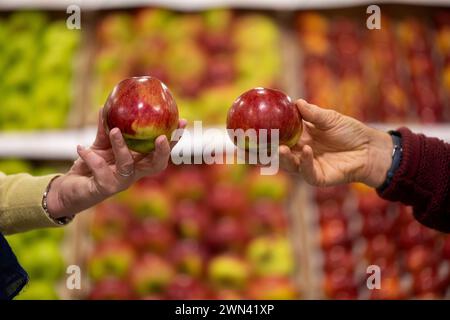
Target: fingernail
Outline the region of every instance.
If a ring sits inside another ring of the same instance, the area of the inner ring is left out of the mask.
[[[83,145],[78,145],[77,148],[78,151],[81,152],[85,150],[85,147],[81,146]]]

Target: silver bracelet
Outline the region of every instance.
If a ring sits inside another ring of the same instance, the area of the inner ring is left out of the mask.
[[[66,217],[56,218],[52,217],[48,210],[48,204],[47,199],[51,186],[54,181],[55,180],[61,176],[58,175],[51,179],[43,195],[42,202],[42,207],[44,210],[47,216],[54,222],[59,225],[65,225],[69,223],[69,222],[73,220],[73,216],[71,217]]]

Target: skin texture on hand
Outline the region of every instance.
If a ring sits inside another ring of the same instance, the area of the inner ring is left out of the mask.
[[[155,144],[155,150],[148,155],[144,155],[130,151],[127,146],[119,129],[115,128],[110,131],[109,136],[105,131],[100,110],[98,121],[97,136],[92,146],[88,149],[78,146],[77,150],[79,157],[74,163],[68,173],[54,180],[47,197],[48,212],[54,218],[68,217],[89,208],[111,196],[126,189],[142,177],[156,175],[167,168],[171,147],[165,135],[157,137]],[[179,128],[183,130],[187,122],[180,119]]]
[[[290,148],[286,146],[280,146],[280,166],[288,171],[299,174],[310,184],[317,186],[330,186],[353,182],[361,182],[375,188],[382,184],[392,161],[391,157],[393,144],[389,134],[369,127],[357,120],[330,109],[324,109],[299,99],[296,103],[304,122],[304,131],[296,145]]]

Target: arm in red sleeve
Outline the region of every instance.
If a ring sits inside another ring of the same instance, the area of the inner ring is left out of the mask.
[[[378,190],[378,194],[384,199],[392,201],[399,201],[407,205],[413,206],[415,218],[421,223],[431,228],[444,232],[450,233],[450,145],[436,138],[429,138],[421,134],[415,134],[405,127],[398,130],[401,134],[403,151],[401,163],[394,176],[389,186],[383,191]]]

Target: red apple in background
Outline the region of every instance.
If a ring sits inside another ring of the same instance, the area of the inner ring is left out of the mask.
[[[188,200],[184,200],[176,204],[173,210],[173,215],[175,222],[177,232],[183,237],[187,238],[200,239],[204,237],[207,231],[210,224],[210,214],[208,210],[202,205]]]
[[[235,100],[228,113],[227,122],[227,129],[235,130],[240,129],[247,131],[249,128],[255,130],[259,136],[259,129],[267,129],[267,145],[262,146],[265,148],[269,146],[271,142],[271,129],[279,129],[279,144],[291,147],[296,144],[300,136],[302,129],[302,123],[300,114],[294,102],[284,93],[278,90],[266,88],[255,88],[244,93]],[[246,149],[255,149],[255,147],[260,147],[259,142],[259,137],[257,141],[250,141],[250,143],[256,143],[256,145],[246,143],[240,146]],[[234,143],[239,144],[239,142],[232,136]]]
[[[330,272],[325,273],[325,276],[323,282],[323,288],[326,296],[330,298],[334,298],[341,292],[348,292],[356,294],[357,287],[352,273],[347,272],[345,269],[335,269]]]
[[[96,247],[94,253],[90,258],[88,263],[89,273],[91,277],[95,282],[105,278],[114,277],[122,278],[126,277],[135,259],[135,253],[134,248],[126,242],[118,241],[108,241]]]
[[[277,233],[285,233],[287,226],[287,218],[282,204],[266,200],[259,200],[254,204],[250,210],[249,215],[249,226],[251,229],[253,235],[267,234],[272,232]]]
[[[171,300],[201,300],[210,298],[210,293],[207,287],[197,279],[189,277],[185,275],[179,275],[170,283],[167,289],[167,298]]]
[[[172,247],[176,239],[171,227],[169,224],[156,220],[146,220],[135,226],[131,231],[129,236],[131,241],[135,246],[137,248],[142,251],[150,251],[158,253],[162,253],[167,252],[168,249]]]
[[[101,281],[95,284],[89,295],[89,299],[94,300],[129,300],[134,298],[134,295],[132,289],[129,284],[125,281],[114,278],[109,278]]]
[[[342,186],[325,187],[321,187],[315,188],[316,192],[315,194],[315,198],[317,202],[321,203],[325,201],[333,200],[337,202],[338,205],[342,205],[348,194],[348,186],[344,185],[340,185]]]
[[[334,269],[341,269],[345,270],[350,273],[354,271],[355,262],[351,250],[345,247],[341,246],[334,246],[328,250],[324,252],[324,267],[325,271],[331,271]]]
[[[406,254],[406,266],[409,271],[413,273],[417,273],[424,268],[427,267],[435,266],[437,262],[437,256],[433,249],[423,245],[418,245],[411,248]]]
[[[413,275],[413,291],[416,296],[421,295],[425,293],[431,293],[429,292],[436,293],[442,296],[446,288],[442,286],[444,285],[443,281],[439,277],[437,269],[432,267],[424,269]]]
[[[198,277],[203,274],[207,256],[207,253],[204,247],[199,244],[198,242],[189,240],[185,240],[183,241],[179,241],[173,248],[170,253],[170,259],[172,263],[178,272],[194,277]]]
[[[405,225],[401,227],[399,238],[399,242],[402,248],[407,249],[419,244],[426,245],[428,244],[431,245],[433,244],[433,240],[436,236],[436,232],[428,228],[423,226],[416,221],[412,221]]]
[[[161,135],[165,135],[170,141],[172,132],[178,127],[178,111],[176,103],[172,95],[164,83],[153,77],[145,76],[129,78],[122,81],[115,87],[107,99],[103,113],[103,118],[107,131],[114,128],[119,128],[127,144],[130,149],[140,153],[148,153],[154,150],[156,138]]]
[[[111,238],[123,238],[128,232],[132,223],[132,216],[128,207],[122,204],[111,201],[105,201],[97,206],[95,210],[95,214],[93,218],[92,227],[92,234],[95,240],[100,241]]]
[[[319,204],[318,211],[319,209],[319,220],[320,224],[324,224],[325,223],[331,219],[339,219],[345,221],[347,218],[345,214],[343,213],[342,206],[337,201],[333,200],[328,200]]]
[[[207,192],[207,187],[204,175],[200,170],[193,168],[186,168],[181,170],[173,172],[168,178],[167,187],[168,185],[168,191],[172,194],[175,199],[186,199],[196,201],[203,199]]]
[[[381,280],[381,289],[377,289],[371,290],[371,294],[370,299],[383,300],[394,300],[401,299],[405,298],[405,293],[401,287],[400,281],[397,276],[389,276],[387,277],[382,275]]]
[[[170,263],[161,257],[153,254],[146,254],[139,259],[133,267],[131,274],[131,282],[134,290],[139,296],[143,297],[150,294],[163,292],[168,286],[175,274],[173,268]]]
[[[224,183],[219,183],[213,186],[208,198],[208,202],[210,206],[216,213],[226,215],[242,215],[247,208],[247,202],[244,191],[238,186],[231,183],[223,182]]]
[[[370,238],[375,236],[379,234],[388,234],[392,231],[393,227],[393,223],[386,214],[384,214],[377,212],[373,212],[373,213],[362,216],[362,233],[366,238]]]
[[[299,295],[298,291],[293,281],[288,278],[284,277],[277,277],[266,277],[253,280],[250,283],[247,290],[247,294],[250,299],[263,300],[290,300],[297,299]]]
[[[326,249],[336,245],[344,245],[344,246],[348,244],[350,240],[348,233],[348,228],[346,222],[340,219],[332,219],[323,224],[321,230],[320,234],[321,240],[321,244],[322,248]]]
[[[442,250],[442,255],[444,259],[450,260],[450,236],[447,236],[445,239]]]
[[[240,219],[234,218],[236,217],[226,216],[218,220],[208,229],[206,237],[206,242],[211,249],[215,251],[219,251],[229,249],[240,250],[244,247],[247,242],[249,235],[245,223]]]
[[[170,219],[171,207],[170,198],[161,186],[154,184],[146,184],[144,185],[136,184],[126,191],[126,202],[133,210],[134,215],[141,219],[146,219],[148,218],[166,221]]]
[[[390,238],[383,234],[379,234],[370,239],[368,239],[366,244],[365,255],[369,262],[372,262],[379,258],[384,258],[391,261],[395,259],[397,249],[394,240]]]

